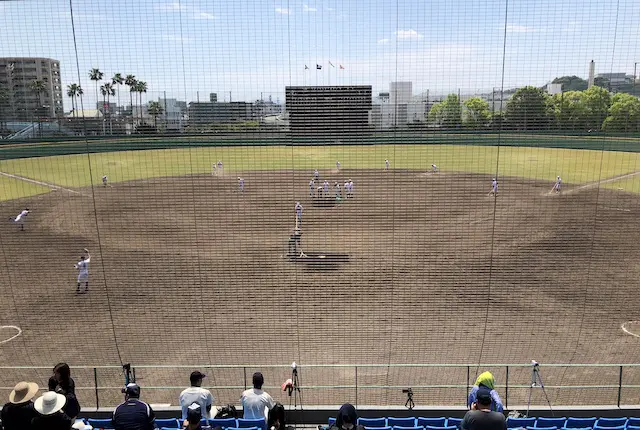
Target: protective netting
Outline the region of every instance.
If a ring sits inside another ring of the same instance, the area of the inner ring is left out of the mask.
[[[462,404],[479,371],[492,370],[502,391],[507,380],[506,366],[473,366],[481,363],[518,364],[541,361],[551,401],[557,404],[633,403],[638,388],[619,389],[619,367],[544,367],[544,363],[585,364],[634,363],[638,349],[638,226],[640,89],[636,88],[640,5],[635,1],[563,2],[455,1],[451,2],[393,1],[111,1],[0,1],[0,261],[0,365],[30,367],[2,371],[0,392],[24,377],[45,386],[52,366],[61,360],[82,367],[74,370],[82,402],[94,403],[96,382],[103,406],[119,400],[120,364],[133,363],[148,400],[174,404],[192,368],[210,366],[208,382],[220,404],[236,400],[254,370],[262,370],[271,392],[291,374],[288,363],[300,363],[305,404],[404,404],[402,388],[413,387],[417,404]],[[526,403],[531,368],[514,367],[509,375],[509,403]],[[637,369],[624,370],[623,384],[638,385]],[[398,364],[463,364],[459,367],[397,366]],[[91,257],[85,279],[80,257]],[[605,388],[559,388],[605,384]],[[544,405],[539,389],[532,401]],[[305,367],[350,364],[377,366]]]

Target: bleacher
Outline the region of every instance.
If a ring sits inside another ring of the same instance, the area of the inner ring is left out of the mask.
[[[262,419],[241,419],[228,418],[226,419],[217,419],[201,420],[201,425],[208,425],[212,428],[220,427],[225,430],[267,430],[266,420]],[[85,424],[85,430],[108,430],[114,428],[110,418],[104,419],[95,419],[90,418],[86,419],[77,419]],[[157,429],[164,430],[182,428],[182,420],[178,417],[174,418],[162,419],[157,418],[155,421]]]

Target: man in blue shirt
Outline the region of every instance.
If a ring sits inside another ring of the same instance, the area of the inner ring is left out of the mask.
[[[116,407],[113,415],[112,422],[116,430],[153,430],[155,427],[155,415],[150,405],[140,400],[140,387],[134,383],[130,383],[122,390],[125,394],[125,402]]]

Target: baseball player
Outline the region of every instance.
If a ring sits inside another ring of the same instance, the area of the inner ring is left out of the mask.
[[[345,198],[349,198],[349,184],[348,180],[344,182],[343,187],[343,193]]]
[[[385,170],[389,170],[390,163],[388,159],[386,159],[385,162]]]
[[[335,192],[335,198],[340,198],[340,184],[336,181],[334,186]]]
[[[492,180],[491,189],[489,193],[488,192],[488,196],[495,195],[493,196],[497,196],[498,188],[498,183],[496,178],[493,178]]]
[[[439,170],[436,164],[432,164],[432,171],[433,173],[437,173]]]
[[[311,179],[309,182],[309,193],[310,197],[314,198],[315,183],[314,179]]]
[[[339,161],[336,161],[336,169],[339,170],[340,170],[341,164]]]
[[[25,219],[28,215],[30,212],[28,208],[26,208],[19,213],[16,217],[13,217],[9,218],[12,222],[21,224],[20,225],[20,230],[24,232],[24,225]]]
[[[107,175],[103,175],[105,176],[102,176],[102,179],[103,187],[107,187],[108,183],[108,179]]]
[[[220,159],[217,163],[217,173],[218,171],[221,175],[222,174],[223,164],[221,160]]]
[[[216,163],[212,163],[212,171],[211,175],[214,176],[216,175]]]
[[[325,196],[328,196],[329,188],[329,184],[328,180],[325,180],[323,183],[323,192]]]
[[[300,203],[301,202],[296,202],[295,208],[296,216],[296,228],[300,228],[300,227],[302,223],[302,219],[303,207]]]
[[[319,179],[319,172],[317,168],[314,171],[314,179],[317,180]]]
[[[85,287],[82,293],[87,293],[89,286],[89,280],[88,265],[90,261],[90,255],[89,251],[85,247],[84,251],[86,255],[81,255],[78,262],[73,266],[79,271],[77,279],[77,284],[76,295],[81,293],[80,287],[83,282],[85,283]]]
[[[322,186],[318,186],[317,189],[317,198],[319,198],[319,199],[323,197],[323,188]]]
[[[238,184],[239,190],[242,194],[244,191],[244,178],[238,177]]]
[[[555,183],[551,191],[551,192],[555,191],[556,193],[560,193],[561,191],[562,180],[560,176],[557,176],[556,182]]]
[[[348,189],[349,197],[352,198],[353,198],[353,182],[350,178],[348,182],[349,186]]]

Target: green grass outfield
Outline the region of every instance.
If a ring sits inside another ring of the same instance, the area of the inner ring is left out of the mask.
[[[466,172],[487,174],[487,181],[498,170],[500,177],[511,176],[551,181],[559,174],[567,184],[589,183],[640,170],[640,153],[629,152],[506,146],[502,147],[466,145],[398,145],[261,146],[217,146],[169,149],[126,151],[0,160],[0,171],[70,188],[101,184],[101,175],[108,175],[110,183],[148,178],[210,173],[212,163],[222,159],[226,173],[262,170],[308,170],[310,178],[314,167],[323,170],[333,169],[338,159],[346,169],[363,168],[384,168],[384,160],[389,158],[392,168],[429,170],[432,163],[438,164],[442,172]],[[0,176],[0,201],[49,192],[48,188],[18,180]],[[640,178],[635,177],[602,185],[614,189],[622,187],[629,191],[640,192]]]

